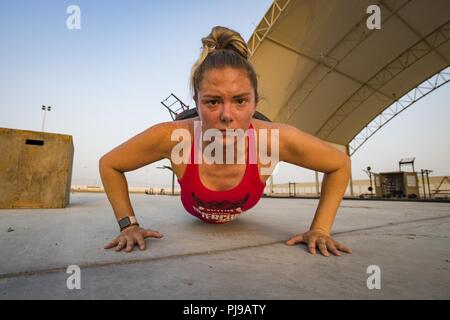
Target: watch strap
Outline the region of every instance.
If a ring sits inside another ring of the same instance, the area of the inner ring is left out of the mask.
[[[119,220],[118,223],[121,231],[128,227],[132,225],[139,225],[135,216],[128,216]]]

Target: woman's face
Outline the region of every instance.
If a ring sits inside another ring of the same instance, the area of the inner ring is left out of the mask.
[[[256,111],[255,95],[255,91],[245,71],[239,69],[228,67],[208,70],[204,75],[201,82],[196,103],[198,112],[203,126],[203,131],[213,128],[222,130],[229,129],[240,129],[247,130],[253,116]]]

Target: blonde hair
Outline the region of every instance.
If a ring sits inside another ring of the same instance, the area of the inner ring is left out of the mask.
[[[215,68],[234,67],[246,71],[255,92],[255,99],[257,103],[259,99],[257,88],[257,77],[253,67],[249,61],[250,53],[247,44],[239,33],[226,27],[216,26],[212,28],[211,32],[208,36],[201,39],[203,44],[202,51],[199,58],[193,66],[191,71],[190,82],[190,91],[196,101],[201,82],[206,71]]]

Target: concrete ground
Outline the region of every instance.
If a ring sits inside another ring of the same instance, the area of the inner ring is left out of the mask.
[[[276,199],[264,198],[252,209],[236,220],[226,225],[206,225],[185,212],[178,197],[131,194],[131,200],[141,226],[158,230],[165,235],[163,239],[147,239],[147,250],[129,253],[104,250],[103,246],[119,234],[115,218],[105,194],[73,193],[69,207],[62,209],[30,209],[0,210],[0,299],[263,299],[450,299],[450,203],[431,203],[343,200],[333,228],[335,238],[353,249],[353,254],[327,257],[309,254],[303,244],[291,247],[283,244],[289,237],[308,229],[318,201],[314,199]],[[68,265],[78,265],[81,270],[81,290],[68,290],[66,282],[71,275],[66,272]],[[367,279],[375,277],[366,270],[373,265],[379,266],[381,289],[368,290]]]

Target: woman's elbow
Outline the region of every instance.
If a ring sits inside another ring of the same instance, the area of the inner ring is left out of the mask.
[[[110,167],[112,168],[111,162],[109,158],[108,158],[106,154],[100,158],[98,163],[99,169],[100,170]]]
[[[337,165],[337,168],[332,171],[349,172],[351,171],[351,160],[349,156],[344,153],[341,153],[341,156]]]

